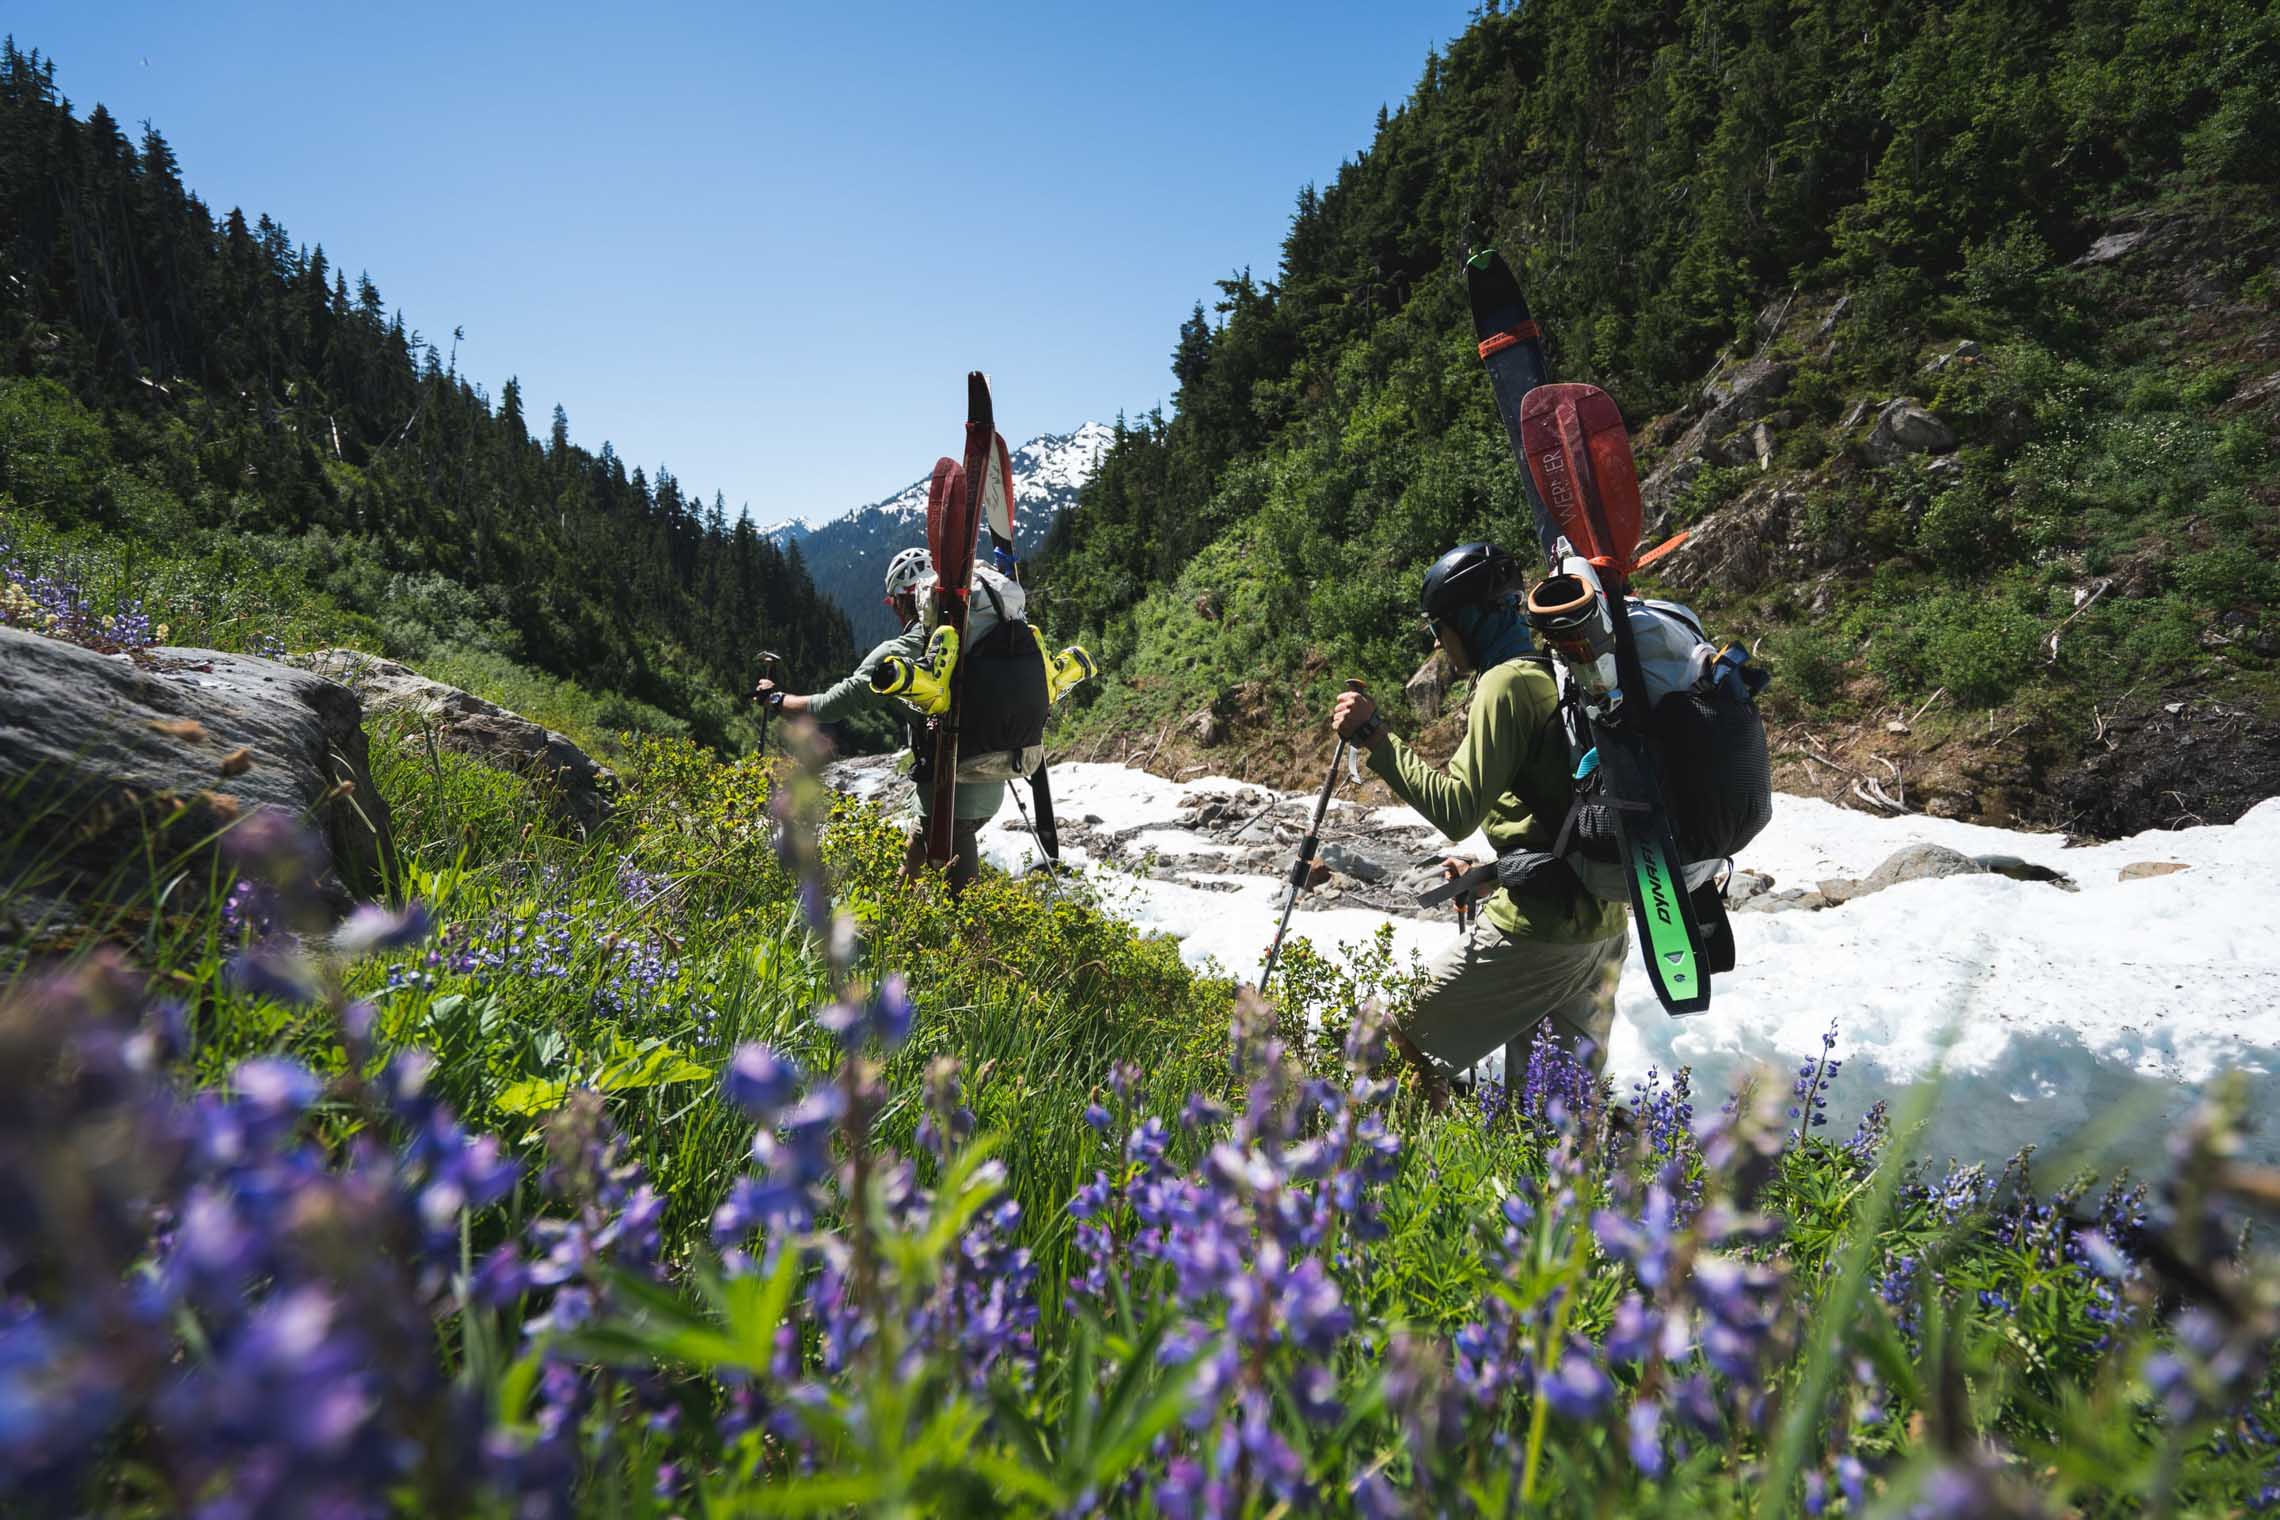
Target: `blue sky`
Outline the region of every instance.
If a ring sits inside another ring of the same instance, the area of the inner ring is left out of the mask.
[[[170,139],[194,190],[214,208],[267,212],[349,271],[369,270],[390,306],[443,346],[461,325],[460,369],[493,393],[517,374],[535,425],[560,401],[581,445],[611,440],[630,464],[667,464],[688,489],[723,492],[762,522],[841,511],[899,488],[958,446],[966,369],[991,372],[1002,428],[1013,441],[1165,402],[1177,324],[1218,278],[1245,264],[1271,277],[1299,186],[1327,182],[1369,139],[1377,111],[1407,98],[1429,50],[1463,29],[1470,6],[1450,0],[1399,3],[840,5],[395,3],[383,6],[208,0],[14,0],[0,26],[57,60],[60,85],[82,114],[99,101],[130,127],[147,118]]]

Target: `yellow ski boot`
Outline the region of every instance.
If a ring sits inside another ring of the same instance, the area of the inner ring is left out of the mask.
[[[947,712],[951,683],[959,653],[959,637],[957,631],[946,623],[935,627],[922,658],[914,662],[898,656],[888,656],[871,672],[870,685],[880,693],[899,697],[924,714],[931,716]]]

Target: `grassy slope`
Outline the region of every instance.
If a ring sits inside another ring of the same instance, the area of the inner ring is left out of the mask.
[[[435,1088],[474,1128],[495,1130],[535,1165],[544,1113],[564,1085],[596,1084],[666,1202],[668,1256],[691,1252],[742,1160],[751,1129],[723,1099],[714,1074],[735,1043],[760,1038],[828,1069],[833,1042],[810,1018],[827,978],[768,835],[768,772],[752,760],[723,765],[680,741],[643,740],[629,758],[623,810],[605,838],[565,839],[521,780],[383,730],[374,736],[374,776],[393,809],[409,892],[430,904],[442,930],[428,946],[347,968],[347,992],[378,1004],[381,1048],[422,1047],[436,1056]],[[1096,1169],[1118,1165],[1080,1116],[1116,1060],[1138,1063],[1133,1111],[1173,1115],[1191,1091],[1240,1102],[1227,1062],[1231,988],[1188,973],[1170,941],[1145,938],[1090,906],[1082,890],[989,876],[960,903],[896,883],[900,837],[867,805],[837,805],[825,855],[862,933],[861,975],[906,972],[919,1010],[916,1037],[887,1063],[883,1137],[910,1146],[926,1066],[941,1055],[959,1060],[983,1131],[994,1134],[1048,1286],[1075,1266],[1065,1200]],[[1951,1178],[1941,1191],[1916,1191],[1881,1228],[1866,1267],[1936,1251],[1947,1320],[1923,1377],[1970,1376],[1984,1389],[1967,1419],[2030,1449],[2087,1419],[2107,1423],[2102,1471],[2144,1481],[2160,1441],[2150,1422],[2127,1414],[2128,1365],[2104,1356],[2087,1276],[2055,1259],[2048,1223],[1983,1232],[1975,1210],[1943,1214],[1940,1196],[1979,1196]],[[1477,1316],[1496,1270],[1489,1246],[1498,1198],[1544,1166],[1545,1132],[1536,1124],[1429,1113],[1406,1099],[1395,1112],[1406,1146],[1387,1203],[1388,1238],[1347,1262],[1347,1290],[1369,1338],[1398,1323],[1449,1330]],[[190,1073],[212,1083],[246,1056],[282,1049],[327,1070],[342,1062],[329,1015],[250,997],[222,975],[236,936],[215,915],[157,920],[136,954],[196,1008]],[[1771,1253],[1801,1283],[1814,1283],[1872,1196],[1859,1158],[1817,1141],[1789,1153],[1765,1203],[1789,1222]],[[1291,1006],[1334,1036],[1385,967],[1332,967],[1299,946],[1292,956]],[[1723,1513],[1745,1498],[1746,1441],[1696,1459],[1681,1491]],[[1890,1394],[1852,1439],[1862,1455],[1904,1459],[1915,1449],[1912,1400]],[[1389,1416],[1375,1416],[1316,1450],[1332,1479],[1403,1441]],[[2261,1457],[2198,1451],[2184,1481],[2202,1501],[2250,1489]],[[1625,1279],[1614,1261],[1587,1256],[1574,1325],[1601,1334]],[[1558,1493],[1607,1460],[1585,1429],[1553,1437]],[[1073,1326],[1047,1288],[1044,1390],[1068,1369]],[[474,1249],[513,1232],[539,1202],[527,1192],[475,1223]],[[2063,1404],[2103,1368],[2120,1379],[2077,1410]],[[2033,1336],[2019,1339],[2005,1304],[2031,1303]],[[1303,1057],[1318,1072],[1335,1068],[1327,1044]],[[23,969],[0,962],[0,992]]]

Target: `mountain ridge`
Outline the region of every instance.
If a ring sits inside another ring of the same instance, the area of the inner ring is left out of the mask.
[[[860,644],[890,637],[899,630],[879,600],[879,576],[894,550],[922,542],[929,477],[924,474],[905,487],[882,498],[816,522],[798,516],[765,532],[784,549],[797,549],[808,574],[820,593],[846,615]],[[1009,451],[1016,486],[1016,551],[1025,557],[1040,545],[1053,524],[1071,507],[1116,435],[1114,426],[1088,420],[1067,433],[1041,433]]]

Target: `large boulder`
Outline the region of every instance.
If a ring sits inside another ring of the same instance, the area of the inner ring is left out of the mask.
[[[592,831],[609,816],[618,778],[565,736],[468,692],[428,678],[399,663],[353,650],[326,649],[291,658],[291,662],[349,686],[373,713],[405,715],[432,737],[438,748],[470,756],[536,779],[552,799],[562,819],[582,831]]]
[[[1886,859],[1864,879],[1840,878],[1821,882],[1818,889],[1831,905],[1854,900],[1905,882],[1983,873],[1988,869],[1972,857],[1944,846],[1926,843],[1907,846]]]
[[[265,806],[310,823],[325,845],[329,867],[316,884],[336,910],[384,891],[395,869],[388,810],[371,782],[359,702],[351,691],[321,676],[263,658],[187,648],[155,648],[114,656],[0,626],[0,908],[21,932],[73,918],[79,906],[98,901],[138,913],[163,889],[170,908],[191,906],[213,876],[205,852],[232,825]]]
[[[1887,465],[1913,454],[1951,452],[1958,444],[1953,431],[1912,397],[1896,397],[1883,404],[1860,447],[1861,455],[1872,464]]]
[[[1806,496],[1802,491],[1770,481],[1754,484],[1739,497],[1691,526],[1685,543],[1658,562],[1655,573],[1664,586],[1678,593],[1701,593],[1713,588],[1729,594],[1746,592],[1817,570],[1842,548],[1806,532]]]

